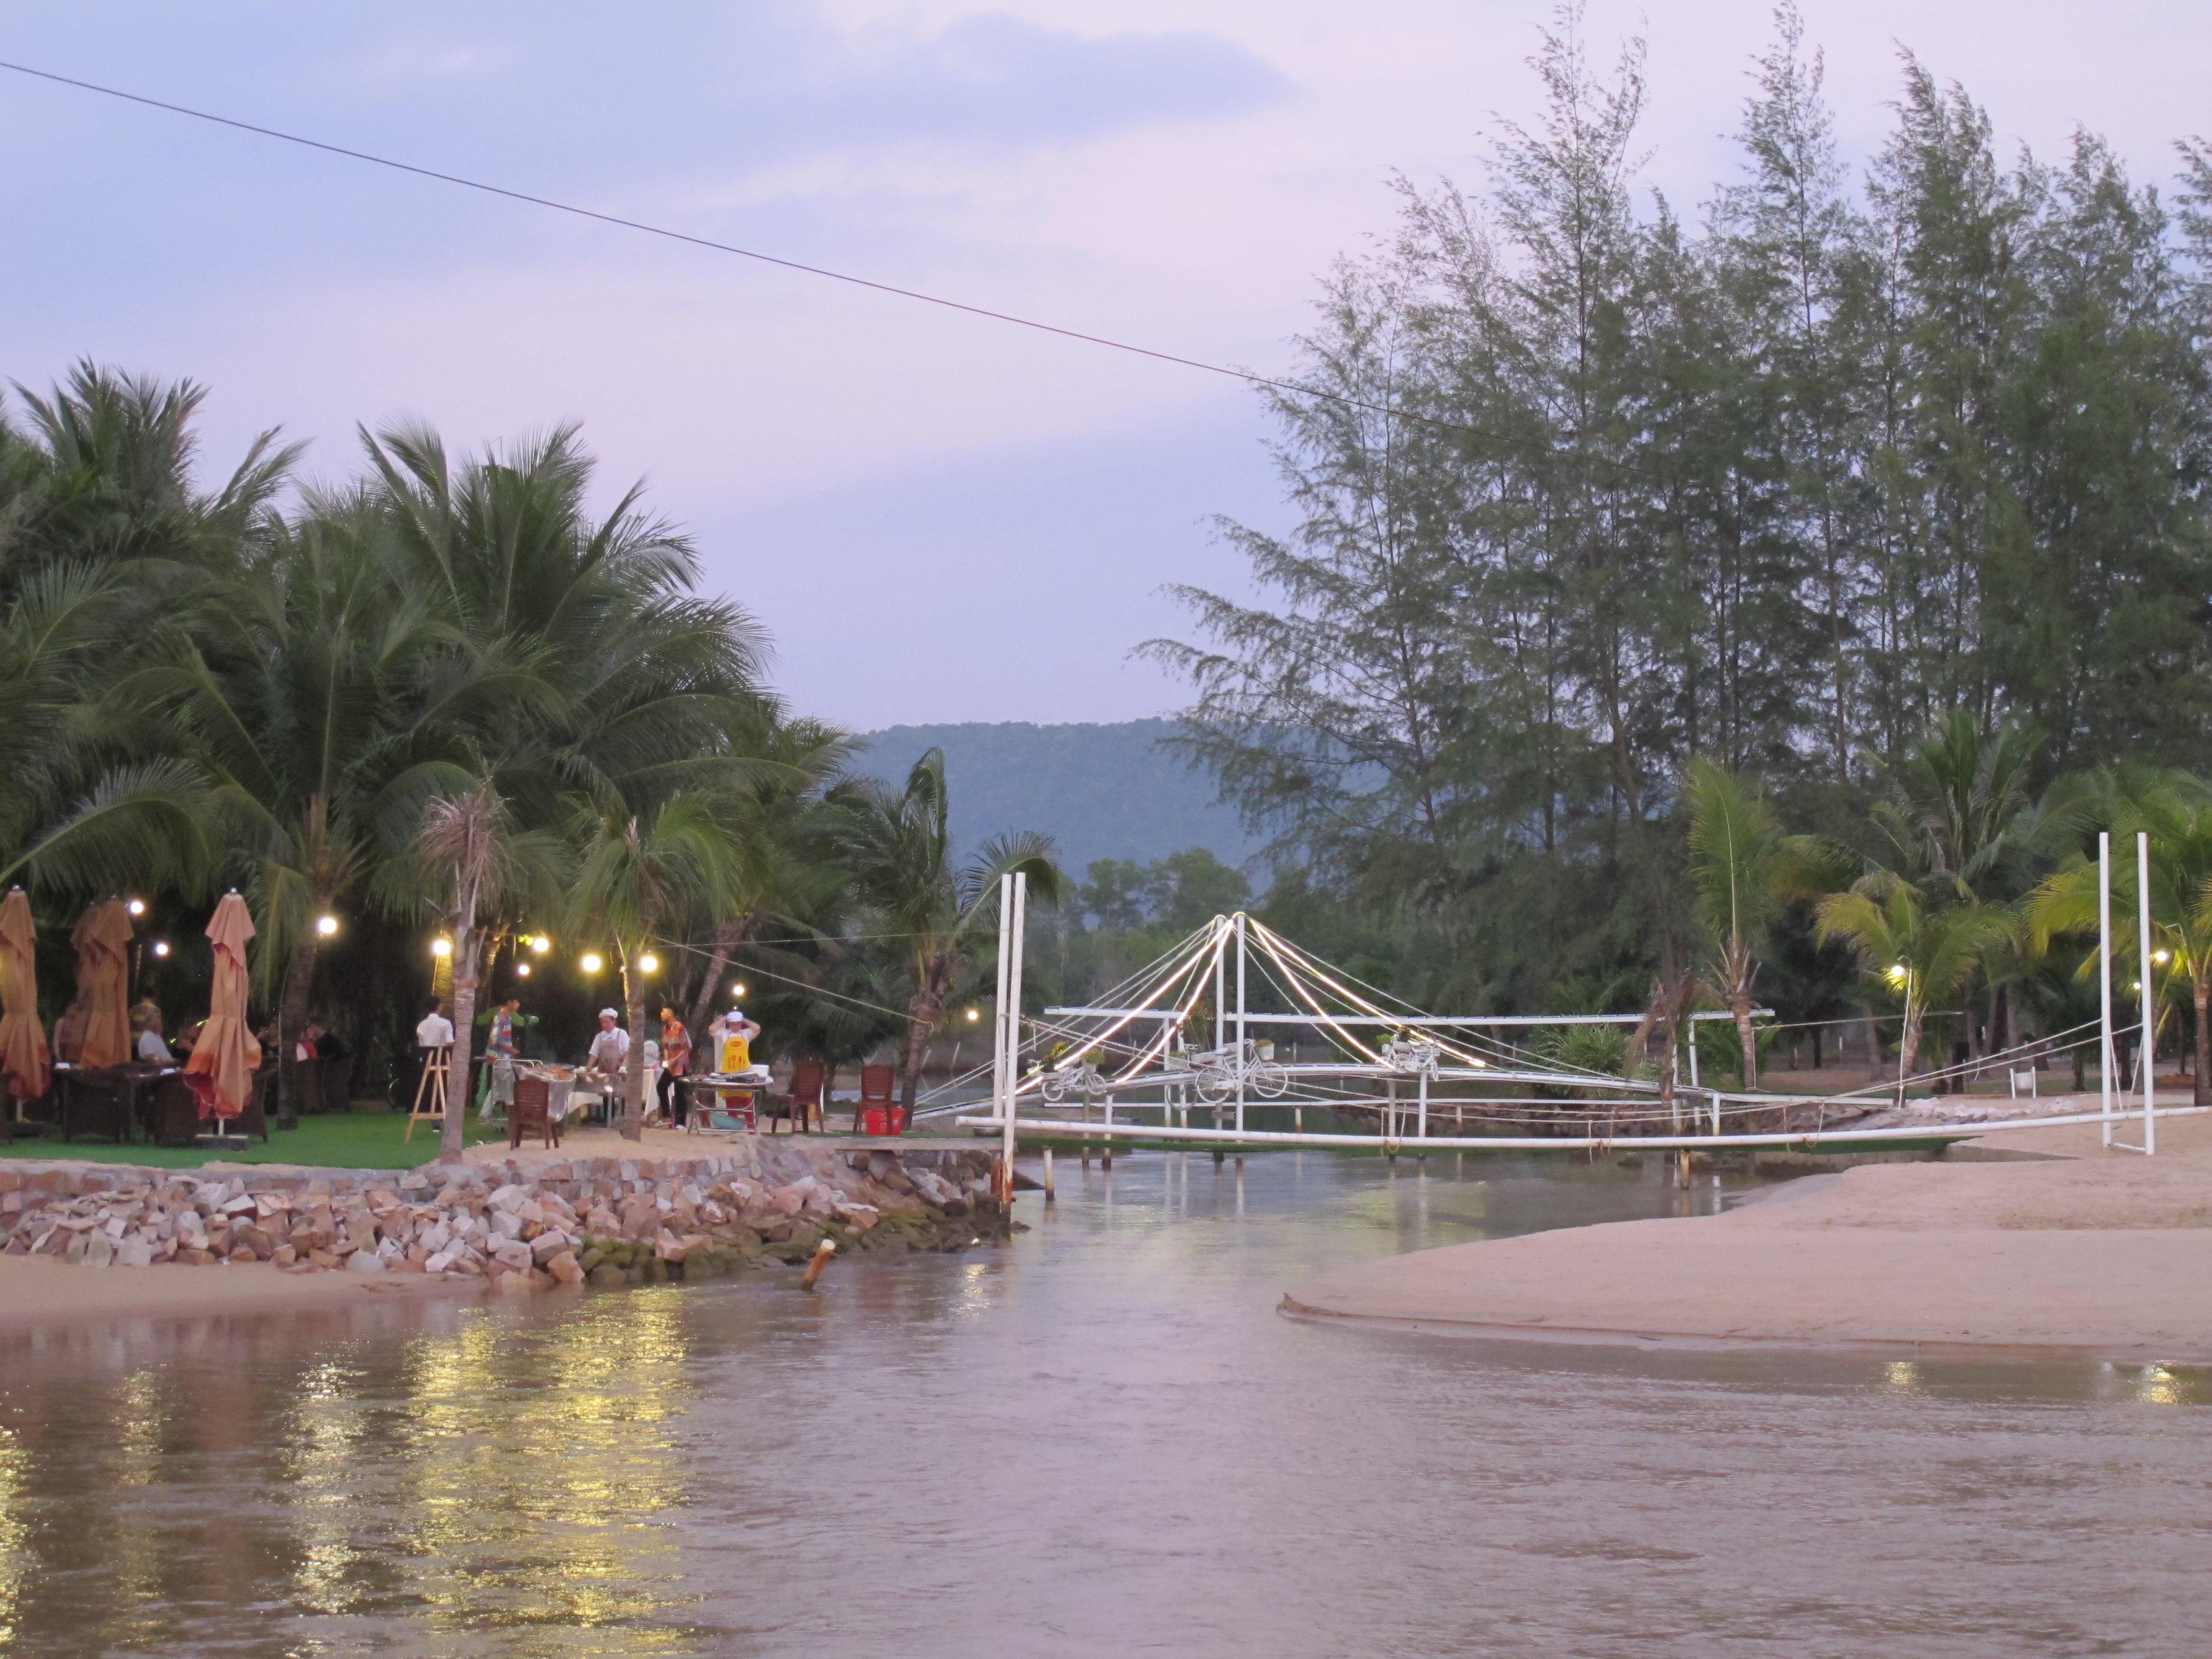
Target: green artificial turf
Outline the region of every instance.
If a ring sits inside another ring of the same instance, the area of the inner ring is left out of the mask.
[[[437,1158],[440,1135],[436,1124],[418,1125],[410,1141],[402,1142],[408,1118],[402,1111],[371,1110],[305,1115],[295,1131],[272,1130],[269,1141],[252,1138],[245,1152],[156,1146],[141,1140],[123,1144],[84,1134],[64,1145],[55,1133],[0,1141],[0,1157],[52,1159],[70,1158],[167,1168],[193,1168],[210,1162],[308,1164],[346,1168],[410,1169]],[[504,1127],[471,1119],[467,1123],[467,1139],[471,1145],[505,1138]]]

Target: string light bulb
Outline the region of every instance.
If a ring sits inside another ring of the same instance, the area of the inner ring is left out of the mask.
[[[744,981],[734,981],[732,986],[732,993],[733,996],[742,997],[747,994],[747,987]]]
[[[535,954],[543,955],[550,951],[552,942],[549,936],[540,933],[531,938],[528,942],[530,950]]]
[[[443,959],[451,956],[453,950],[453,943],[450,939],[441,937],[432,941],[431,951],[434,957]]]
[[[134,918],[142,916],[145,914],[147,908],[145,902],[141,898],[133,897],[127,902],[126,909],[129,915]]]
[[[167,940],[155,940],[152,945],[153,954],[158,957],[165,957],[170,954],[170,945]]]
[[[326,939],[335,936],[339,930],[339,921],[334,915],[326,913],[318,917],[315,925],[315,930],[319,936]]]
[[[641,972],[649,975],[657,972],[660,965],[659,957],[652,952],[646,952],[638,958],[638,966]]]
[[[579,966],[586,975],[593,975],[600,971],[604,964],[602,957],[595,952],[586,952],[579,958]]]
[[[517,963],[515,967],[515,972],[518,977],[528,977],[532,971],[531,964],[525,962]]]

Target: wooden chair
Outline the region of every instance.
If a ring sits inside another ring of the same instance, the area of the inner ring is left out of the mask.
[[[550,1115],[550,1085],[547,1079],[519,1075],[514,1081],[513,1099],[509,1110],[510,1151],[520,1147],[526,1132],[539,1133],[549,1150],[559,1146],[562,1126]]]
[[[893,1103],[894,1067],[889,1064],[865,1065],[860,1069],[860,1093],[854,1109],[854,1133],[897,1133],[903,1127],[899,1121],[899,1109]]]
[[[803,1059],[794,1061],[791,1081],[792,1117],[795,1131],[806,1132],[811,1120],[814,1127],[826,1130],[823,1112],[824,1066],[818,1060]]]

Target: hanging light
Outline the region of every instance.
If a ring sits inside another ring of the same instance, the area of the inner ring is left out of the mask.
[[[318,918],[315,924],[315,929],[318,934],[326,939],[335,936],[339,930],[339,920],[333,915],[325,913]]]
[[[657,972],[660,965],[659,957],[652,952],[646,952],[638,958],[638,966],[641,971],[648,975]]]
[[[981,1012],[979,1008],[971,1007],[966,1011],[965,1018],[970,1023],[979,1022],[981,1018]]]
[[[516,963],[514,970],[518,977],[528,977],[532,971],[531,964],[526,962]]]
[[[604,966],[603,958],[597,952],[586,952],[579,958],[579,966],[586,975],[596,975]]]
[[[2152,957],[2154,963],[2160,966],[2164,966],[2171,961],[2171,952],[2164,948],[2153,951]]]
[[[1901,986],[1906,983],[1909,977],[1909,970],[1904,963],[1895,963],[1887,971],[1887,977],[1892,983]]]
[[[155,940],[151,946],[153,954],[158,957],[165,957],[170,954],[170,945],[167,940]]]
[[[529,947],[533,953],[542,955],[551,950],[552,941],[549,936],[540,933],[531,938],[528,941]]]
[[[145,914],[147,908],[145,902],[140,898],[133,897],[127,902],[126,909],[129,915],[134,918],[142,916]]]
[[[733,996],[742,997],[747,994],[747,986],[742,981],[734,981],[732,986],[732,993]]]
[[[441,937],[433,940],[430,949],[433,956],[441,959],[449,957],[453,951],[453,941],[449,939]]]

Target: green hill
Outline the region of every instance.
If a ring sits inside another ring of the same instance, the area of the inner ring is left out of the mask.
[[[1114,858],[1147,861],[1192,847],[1205,846],[1227,862],[1242,863],[1261,843],[1242,829],[1232,810],[1216,802],[1212,780],[1159,745],[1172,728],[1164,719],[1109,724],[1039,725],[1020,722],[896,726],[870,734],[854,769],[898,781],[917,757],[933,745],[945,750],[953,832],[964,848],[1005,830],[1036,830],[1057,842],[1063,866],[1079,877],[1094,859]]]

